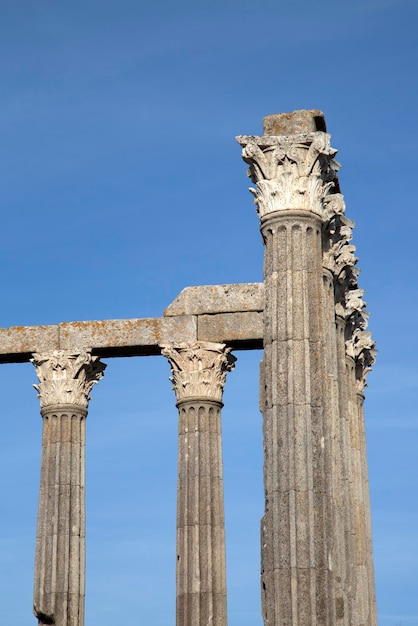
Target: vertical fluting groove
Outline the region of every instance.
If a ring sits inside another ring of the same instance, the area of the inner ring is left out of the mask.
[[[311,234],[312,244],[306,245],[309,256],[307,267],[312,273],[311,284],[314,291],[310,296],[310,302],[318,311],[317,315],[311,313],[309,319],[311,323],[310,332],[313,357],[310,369],[312,385],[311,390],[311,400],[314,422],[317,426],[316,436],[311,439],[313,447],[314,486],[313,493],[318,502],[313,508],[317,518],[315,533],[322,538],[316,548],[314,574],[316,578],[316,611],[318,623],[334,624],[333,596],[334,590],[334,581],[331,574],[332,562],[331,560],[334,534],[334,514],[332,494],[332,467],[331,444],[332,412],[329,405],[329,388],[330,364],[327,360],[327,340],[326,329],[323,315],[324,303],[322,268],[322,240],[320,230],[317,223]]]
[[[368,489],[367,483],[363,417],[361,406],[362,400],[356,390],[355,367],[353,359],[348,359],[348,368],[350,380],[351,398],[350,427],[350,437],[351,445],[353,482],[352,480],[353,520],[355,535],[355,560],[356,576],[355,599],[357,621],[360,626],[370,626],[375,619],[374,606],[374,590],[370,593],[371,587],[374,589],[374,580],[368,536],[369,527],[368,516],[369,512]]]
[[[340,411],[337,344],[338,340],[337,334],[338,330],[335,323],[335,300],[333,275],[328,270],[324,270],[323,280],[324,286],[324,318],[326,326],[326,338],[327,374],[326,381],[328,385],[328,392],[325,396],[327,411],[330,416],[330,433],[331,483],[332,499],[334,504],[335,526],[335,536],[330,557],[331,561],[330,568],[332,570],[335,583],[335,619],[337,624],[347,624],[348,612],[346,593],[345,559],[346,549],[346,538],[344,524],[344,493],[342,489],[342,452],[343,448]]]
[[[367,569],[369,610],[367,626],[377,626],[376,598],[375,597],[375,581],[373,559],[373,548],[370,503],[368,477],[368,473],[366,447],[366,438],[364,418],[364,398],[363,394],[357,394],[358,417],[360,432],[360,443],[361,465],[363,489],[364,505],[365,541],[365,553]]]
[[[311,259],[311,255],[317,248],[313,227],[307,226],[305,234],[305,242],[301,246],[303,253],[303,282],[302,286],[303,302],[303,318],[304,322],[303,333],[303,342],[305,350],[305,360],[304,364],[306,386],[302,400],[306,403],[308,410],[308,403],[315,407],[316,403],[312,397],[309,338],[316,339],[316,329],[312,327],[312,316],[310,312],[310,303],[308,299],[309,287],[311,280],[309,271],[312,263],[315,263],[315,253]],[[314,495],[313,464],[313,455],[311,431],[308,420],[305,420],[305,437],[306,457],[305,461],[306,471],[306,490],[308,503],[309,519],[307,532],[309,533],[309,552],[307,564],[311,573],[309,590],[310,602],[310,618],[313,624],[317,615],[317,586],[315,550],[315,525],[314,512],[315,508]]]
[[[369,605],[370,603],[367,570],[365,523],[364,496],[364,488],[362,472],[359,418],[357,402],[355,371],[355,367],[353,359],[349,359],[348,364],[350,391],[351,400],[350,407],[350,435],[352,458],[352,468],[353,480],[352,484],[355,542],[355,552],[356,582],[355,596],[356,611],[357,619],[359,626],[369,626]]]
[[[348,626],[355,623],[354,619],[355,609],[355,598],[354,594],[355,584],[355,557],[352,513],[353,509],[352,496],[352,483],[351,452],[349,422],[349,401],[345,338],[345,322],[343,318],[337,316],[336,321],[337,345],[338,382],[338,393],[341,435],[341,469],[340,467],[343,518],[344,540],[345,549],[344,558],[345,564],[343,570],[345,595],[345,606],[340,608],[344,611],[344,623]]]
[[[177,521],[177,626],[226,626],[226,573],[223,495],[220,405],[216,402],[196,400],[179,403],[179,479]]]
[[[353,551],[352,559],[353,601],[352,618],[354,623],[363,626],[362,613],[363,615],[362,582],[362,574],[359,561],[359,541],[360,543],[358,514],[359,510],[358,475],[356,448],[357,423],[357,415],[354,364],[352,357],[346,356],[346,380],[348,403],[348,424],[350,456],[350,497],[352,520],[352,529]]]

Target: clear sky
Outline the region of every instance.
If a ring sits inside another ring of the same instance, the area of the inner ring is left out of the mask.
[[[418,3],[414,0],[292,0],[188,0],[144,2],[140,0],[31,1],[3,2],[0,11],[0,138],[1,270],[2,300],[0,326],[54,324],[61,321],[159,316],[185,285],[262,281],[262,248],[257,219],[235,134],[262,134],[262,116],[309,107],[323,109],[342,168],[340,178],[349,217],[356,222],[354,237],[362,271],[360,282],[371,312],[370,326],[380,351],[367,391],[366,414],[379,622],[381,626],[418,626],[418,431],[416,392],[418,386],[417,275]],[[142,624],[164,626],[174,624],[175,515],[177,414],[166,359],[152,358],[109,360],[105,377],[93,391],[87,426],[87,582],[86,625]],[[0,623],[24,626],[36,623],[31,613],[33,561],[40,454],[41,421],[32,365],[2,365],[0,387],[2,410],[0,470]],[[227,382],[223,415],[230,626],[261,626],[259,594],[259,522],[263,509],[261,420],[257,403],[259,353],[242,353]]]

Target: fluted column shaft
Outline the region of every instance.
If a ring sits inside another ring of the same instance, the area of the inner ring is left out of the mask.
[[[351,626],[348,606],[346,565],[347,561],[346,530],[346,520],[349,509],[346,487],[346,462],[344,452],[344,408],[340,398],[341,388],[339,380],[339,354],[338,335],[339,331],[335,317],[334,277],[330,269],[324,268],[323,274],[324,294],[324,311],[326,368],[327,374],[325,381],[327,388],[325,395],[325,414],[330,417],[329,428],[330,426],[329,441],[330,445],[332,498],[334,505],[334,532],[331,561],[332,572],[334,580],[335,602],[335,618],[337,626]],[[345,365],[345,344],[342,336],[343,360]]]
[[[371,519],[369,491],[365,428],[364,421],[364,396],[362,392],[358,390],[357,395],[357,400],[360,452],[361,478],[363,495],[364,519],[364,542],[368,589],[367,600],[368,598],[367,626],[377,626],[377,616],[375,590],[375,584]]]
[[[220,404],[208,401],[204,402],[197,399],[179,403],[178,482],[177,517],[177,625],[205,624],[226,624],[226,571],[221,437]]]
[[[264,621],[267,626],[331,624],[332,593],[333,579],[330,571],[333,537],[330,450],[330,425],[327,420],[324,393],[326,387],[324,383],[325,375],[321,246],[321,224],[317,216],[308,212],[286,211],[272,219],[262,221],[262,231],[265,243],[265,286],[264,376],[266,391],[266,401],[264,413],[265,477],[266,509],[262,524],[262,576]]]
[[[176,394],[179,414],[177,522],[176,603],[176,626],[227,626],[226,601],[226,570],[222,456],[221,423],[222,394],[227,372],[232,368],[234,359],[224,344],[202,343],[163,346],[162,352],[169,360],[173,373],[172,380]]]
[[[342,571],[343,582],[344,600],[342,622],[348,626],[356,623],[355,591],[356,587],[356,569],[355,540],[353,526],[353,515],[352,492],[353,488],[352,461],[350,431],[350,398],[348,376],[348,370],[345,341],[345,320],[337,315],[336,322],[337,356],[338,370],[339,407],[340,421],[340,494],[342,510],[342,532],[338,539],[344,546],[344,557],[345,565]]]
[[[345,326],[346,372],[346,383],[348,399],[349,439],[350,443],[351,505],[354,555],[353,606],[353,621],[360,626],[376,626],[376,612],[370,512],[364,420],[363,409],[364,391],[367,375],[374,363],[376,351],[370,332],[366,332],[368,314],[365,309],[366,304],[362,299],[363,291],[358,289],[347,289],[344,295],[346,320]]]
[[[365,460],[363,453],[364,428],[361,422],[361,415],[359,411],[359,398],[356,390],[355,367],[355,360],[347,355],[347,374],[350,399],[349,403],[350,417],[350,429],[352,488],[351,502],[353,519],[353,533],[355,552],[355,623],[361,626],[372,626],[373,607],[374,599],[370,597],[370,585],[374,586],[374,579],[370,580],[370,571],[367,533],[368,535],[367,518],[369,511],[369,496],[364,474],[365,466]]]
[[[88,352],[77,354],[61,351],[54,351],[49,353],[35,354],[33,360],[40,383],[36,387],[41,403],[41,413],[43,420],[41,475],[35,561],[34,612],[39,624],[54,624],[58,626],[84,626],[85,566],[85,422],[90,388],[102,377],[105,366]]]
[[[370,333],[366,331],[369,315],[362,297],[364,292],[358,288],[358,270],[354,247],[351,242],[354,223],[345,216],[345,205],[343,197],[339,192],[325,198],[323,231],[324,263],[334,278],[335,312],[338,365],[339,406],[341,430],[340,435],[342,489],[334,492],[338,527],[339,510],[342,514],[344,535],[337,529],[340,544],[345,542],[346,565],[339,575],[342,581],[341,612],[337,608],[336,618],[348,624],[369,625],[371,616],[376,613],[374,594],[374,585],[372,553],[367,551],[367,512],[369,504],[363,416],[360,411],[367,374],[373,364],[376,352]]]

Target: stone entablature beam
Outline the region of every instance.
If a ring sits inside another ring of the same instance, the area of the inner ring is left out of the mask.
[[[75,350],[88,345],[94,354],[104,357],[133,356],[146,356],[160,353],[160,344],[165,342],[210,341],[227,344],[235,349],[251,349],[262,348],[264,284],[259,283],[220,285],[185,288],[167,309],[164,317],[97,321],[69,322],[52,325],[0,328],[0,363],[25,362],[29,361],[33,353],[51,350]]]

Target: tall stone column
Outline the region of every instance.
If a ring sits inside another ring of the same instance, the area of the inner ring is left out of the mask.
[[[33,355],[32,362],[36,368],[39,384],[34,386],[38,393],[43,421],[41,476],[35,560],[34,613],[41,625],[53,624],[57,626],[84,626],[85,530],[85,419],[87,415],[89,393],[94,385],[103,377],[104,365],[88,351],[77,353],[58,350]]]
[[[357,282],[354,278],[350,282],[340,281],[337,291],[338,296],[337,307],[345,319],[344,327],[345,339],[345,355],[346,365],[345,382],[347,394],[347,412],[349,428],[350,503],[352,538],[352,556],[351,561],[352,571],[351,582],[352,604],[351,612],[353,623],[363,626],[376,626],[376,611],[369,494],[363,406],[366,377],[374,362],[376,352],[370,332],[366,331],[369,314],[365,309],[366,305],[363,299],[363,290],[359,289]],[[344,270],[349,274],[349,264]]]
[[[322,114],[317,111],[301,111],[286,115],[270,116],[264,119],[265,137],[237,137],[243,148],[243,158],[249,165],[249,175],[257,188],[251,191],[255,197],[265,249],[264,274],[265,283],[264,354],[264,405],[263,410],[265,459],[264,472],[266,506],[262,524],[262,599],[265,626],[322,626],[335,624],[335,601],[333,563],[335,532],[331,448],[330,438],[333,432],[330,410],[326,346],[327,335],[323,313],[325,306],[324,299],[322,237],[323,201],[335,183],[338,164],[332,159],[336,152],[330,146]]]
[[[351,395],[352,383],[350,375],[352,368],[352,360],[348,359],[346,351],[346,319],[348,311],[346,303],[347,294],[352,290],[356,290],[359,271],[356,266],[355,247],[350,244],[354,223],[345,216],[345,205],[343,197],[336,187],[324,200],[323,225],[323,252],[324,266],[330,274],[327,292],[329,293],[327,309],[330,323],[332,318],[333,332],[330,328],[328,342],[332,342],[336,351],[336,368],[328,372],[337,390],[337,401],[332,410],[334,424],[338,424],[334,431],[332,445],[333,467],[333,494],[335,506],[335,542],[334,559],[336,623],[342,626],[349,626],[357,622],[355,597],[356,581],[356,562],[352,494],[353,477],[351,435]]]
[[[334,525],[333,549],[331,555],[331,560],[335,599],[335,626],[350,626],[346,588],[345,507],[346,509],[345,492],[343,486],[344,467],[342,443],[343,437],[343,426],[340,409],[338,366],[338,351],[335,315],[334,278],[330,269],[324,267],[323,281],[324,285],[324,311],[323,316],[325,328],[325,366],[327,373],[325,381],[327,388],[325,396],[325,414],[330,416],[329,428],[330,428],[329,436],[331,467],[331,472],[330,476],[332,493]]]
[[[222,396],[227,372],[233,369],[235,359],[224,344],[200,342],[190,344],[162,345],[162,354],[168,358],[172,372],[173,388],[176,394],[179,413],[177,528],[176,617],[176,626],[227,626],[226,601],[226,575],[221,420]]]
[[[361,329],[358,322],[353,337],[353,347],[355,367],[356,412],[354,419],[356,423],[357,441],[356,454],[358,458],[357,467],[357,476],[358,484],[357,488],[360,512],[357,517],[358,525],[358,566],[357,595],[361,609],[358,623],[362,626],[377,626],[373,556],[370,506],[364,416],[364,394],[367,375],[374,364],[376,351],[374,342],[371,337],[371,333]]]

